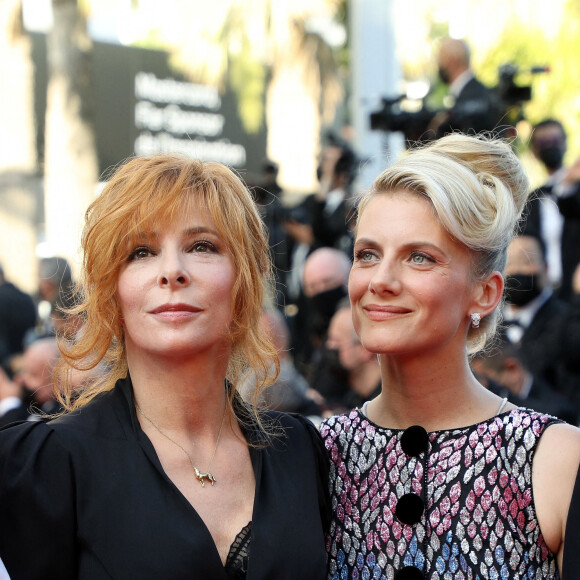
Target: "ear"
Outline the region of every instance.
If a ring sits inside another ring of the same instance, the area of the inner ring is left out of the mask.
[[[477,281],[474,288],[471,307],[469,314],[476,312],[480,312],[482,319],[493,312],[500,302],[503,294],[504,286],[504,281],[500,272],[494,271],[489,276],[482,280]]]

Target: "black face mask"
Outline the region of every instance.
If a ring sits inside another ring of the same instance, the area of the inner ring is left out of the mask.
[[[335,349],[330,349],[326,348],[323,352],[322,363],[330,374],[335,377],[342,379],[345,374],[345,370],[342,366],[340,362],[339,351]]]
[[[439,66],[438,71],[438,75],[440,79],[444,84],[449,85],[450,83],[450,79],[449,74],[447,70]]]
[[[506,302],[517,307],[522,307],[526,305],[539,295],[543,289],[540,283],[539,275],[518,274],[507,276],[506,281],[504,294]]]
[[[316,171],[316,175],[318,182],[321,182],[322,177],[323,173],[323,170],[321,165],[318,165]]]
[[[325,322],[329,322],[334,313],[335,313],[338,302],[344,298],[347,294],[346,290],[342,285],[337,287],[320,293],[310,298],[312,306],[316,313],[323,318]]]
[[[558,146],[550,146],[539,149],[538,154],[539,157],[546,167],[551,170],[556,170],[562,167],[564,154],[564,150]]]

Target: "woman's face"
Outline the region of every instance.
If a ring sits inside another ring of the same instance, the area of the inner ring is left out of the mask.
[[[236,275],[232,257],[207,211],[200,209],[186,214],[178,221],[143,232],[141,239],[130,248],[129,255],[119,274],[117,289],[117,297],[122,317],[128,358],[130,363],[140,356],[155,356],[184,358],[202,353],[219,355],[229,352],[230,345],[229,332],[232,319],[232,292]]]
[[[439,222],[429,200],[413,193],[398,191],[393,194],[379,194],[370,201],[360,217],[355,244],[354,261],[349,280],[349,292],[352,305],[355,328],[364,347],[371,352],[395,355],[422,354],[454,346],[464,350],[472,304],[472,290],[469,249],[453,240]]]

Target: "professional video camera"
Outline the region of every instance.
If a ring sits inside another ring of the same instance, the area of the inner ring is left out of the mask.
[[[433,109],[428,106],[425,98],[412,100],[403,94],[391,99],[383,98],[381,109],[370,114],[370,126],[372,130],[378,130],[403,133],[407,142],[430,140],[437,137],[435,131],[429,131],[432,122],[439,113],[453,113],[456,127],[461,130],[492,131],[500,126],[505,129],[506,125],[514,125],[523,118],[523,104],[532,99],[532,85],[518,85],[515,81],[516,76],[521,72],[516,65],[509,63],[498,68],[498,84],[489,90],[484,100],[477,102],[471,102],[465,108]],[[536,66],[529,69],[527,73],[534,74],[550,71],[547,67]]]

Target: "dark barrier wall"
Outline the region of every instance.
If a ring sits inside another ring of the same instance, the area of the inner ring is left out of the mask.
[[[213,87],[191,83],[169,67],[169,56],[166,52],[94,42],[92,68],[94,92],[93,106],[100,174],[129,156],[180,151],[197,158],[222,162],[243,172],[245,177],[257,175],[266,153],[266,129],[255,135],[245,133],[238,115],[236,97],[231,91],[221,94]],[[45,34],[31,34],[35,67],[35,100],[39,159],[43,159],[44,130],[47,78],[46,43]]]

